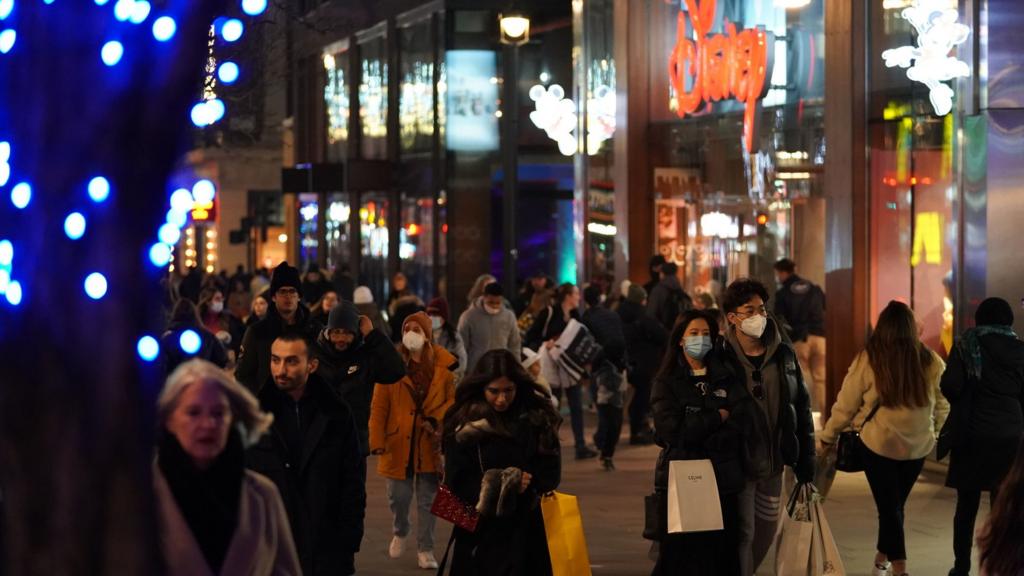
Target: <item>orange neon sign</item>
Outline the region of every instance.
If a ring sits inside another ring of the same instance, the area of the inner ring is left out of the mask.
[[[767,93],[770,56],[769,48],[773,43],[772,34],[760,28],[737,31],[736,24],[726,21],[724,34],[708,35],[714,20],[717,0],[685,0],[687,11],[678,13],[676,43],[669,57],[669,71],[670,81],[675,93],[677,115],[682,118],[697,111],[702,103],[706,103],[706,111],[711,111],[713,102],[733,98],[745,103],[743,139],[747,151],[753,151],[754,137],[759,102]],[[685,16],[688,12],[696,38],[688,37]],[[686,92],[686,79],[691,79],[691,90]]]

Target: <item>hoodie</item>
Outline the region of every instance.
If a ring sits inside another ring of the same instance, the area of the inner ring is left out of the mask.
[[[505,349],[509,351],[517,358],[521,358],[521,339],[516,317],[510,309],[504,308],[496,315],[489,314],[484,308],[482,296],[476,300],[473,305],[463,313],[459,320],[458,330],[466,349],[467,358],[466,373],[472,372],[478,360],[487,352],[494,349]]]

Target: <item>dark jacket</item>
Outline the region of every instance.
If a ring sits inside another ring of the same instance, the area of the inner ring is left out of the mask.
[[[254,393],[258,393],[261,386],[270,379],[270,355],[273,342],[284,333],[300,333],[311,339],[315,338],[315,329],[309,322],[309,310],[300,304],[296,313],[296,324],[286,325],[273,303],[270,303],[266,317],[249,327],[245,332],[235,373],[236,379]]]
[[[368,317],[371,321],[374,329],[380,331],[390,340],[391,338],[391,329],[390,325],[384,318],[376,303],[370,302],[355,305],[360,314]]]
[[[710,459],[714,467],[720,495],[736,494],[744,489],[748,476],[744,463],[744,451],[748,449],[746,442],[761,443],[761,439],[754,437],[746,438],[744,432],[753,425],[742,421],[743,417],[736,409],[742,404],[751,404],[750,394],[732,371],[713,356],[708,356],[708,372],[707,376],[695,376],[688,364],[677,362],[671,373],[655,380],[651,399],[656,441],[662,449],[657,462],[655,477],[655,491],[667,491],[670,460]],[[730,412],[729,418],[723,422],[718,409],[724,409]],[[747,409],[744,415],[752,416],[758,413]],[[749,476],[756,476],[756,471],[750,471]]]
[[[989,490],[997,487],[1008,471],[1014,460],[1018,444],[1024,432],[1024,414],[1021,409],[1024,398],[1024,342],[1007,336],[992,334],[980,337],[982,361],[981,380],[969,378],[959,345],[953,348],[940,384],[943,395],[949,400],[951,407],[949,419],[952,447],[947,486],[964,489]]]
[[[454,527],[455,545],[451,562],[451,574],[461,576],[546,576],[552,573],[542,514],[539,505],[540,496],[557,488],[561,479],[561,457],[556,439],[543,440],[544,435],[557,437],[557,430],[547,430],[536,425],[529,412],[509,418],[511,434],[505,435],[494,432],[483,432],[460,441],[450,436],[444,440],[445,468],[445,482],[462,501],[474,505],[478,502],[481,490],[482,470],[516,467],[533,475],[530,487],[517,498],[515,512],[507,518],[482,518],[474,534]]]
[[[561,306],[557,303],[542,310],[537,314],[533,324],[526,334],[524,346],[537,351],[548,340],[558,338],[569,324],[564,317]],[[573,309],[570,313],[570,319],[580,320],[579,310]]]
[[[291,450],[283,424],[286,410],[294,410],[297,405],[270,380],[258,395],[262,409],[275,415],[275,420],[269,433],[247,451],[247,464],[249,468],[266,476],[277,486],[288,514],[304,575],[312,576],[354,574],[354,554],[359,551],[363,530],[366,500],[364,480],[365,460],[360,452],[354,421],[348,408],[314,372],[309,378],[304,399],[311,403],[311,419],[301,427],[301,453]]]
[[[417,312],[425,310],[425,305],[422,300],[410,292],[406,291],[398,295],[392,292],[388,307],[389,318],[392,340],[397,343],[401,341],[403,335],[402,330],[403,325],[407,317]]]
[[[644,306],[638,303],[627,301],[622,302],[618,309],[618,313],[623,323],[623,330],[628,357],[630,382],[646,383],[652,380],[662,357],[665,345],[668,339],[668,331],[654,318],[648,314]]]
[[[161,338],[160,347],[162,361],[165,374],[170,374],[179,364],[197,357],[211,362],[222,368],[226,367],[228,360],[226,350],[216,336],[195,322],[180,322],[171,324],[168,329]],[[198,352],[194,354],[188,354],[183,351],[180,344],[180,337],[186,330],[192,330],[199,334],[200,340],[200,347]]]
[[[664,277],[649,293],[648,302],[648,312],[667,329],[671,330],[674,326],[679,314],[692,308],[692,300],[689,295],[685,293],[677,277],[672,275]]]
[[[789,277],[775,294],[774,314],[788,326],[790,339],[795,342],[806,341],[809,335],[825,337],[824,322],[825,296],[820,287],[794,274]]]
[[[582,317],[582,323],[589,329],[596,340],[602,347],[602,358],[610,362],[620,371],[626,369],[627,365],[626,350],[626,342],[621,319],[618,314],[602,306],[588,308]]]
[[[318,373],[339,397],[346,402],[352,413],[358,431],[360,448],[365,456],[369,454],[368,427],[373,391],[376,384],[390,385],[400,381],[405,375],[404,362],[391,341],[380,331],[374,330],[364,338],[359,334],[348,349],[342,352],[336,349],[323,333],[318,335],[314,352],[319,361]]]
[[[799,480],[808,482],[813,481],[815,469],[815,444],[814,425],[810,407],[810,399],[793,346],[782,335],[774,320],[770,320],[763,337],[769,345],[764,362],[760,369],[766,385],[773,381],[778,388],[767,392],[777,398],[777,414],[765,413],[771,433],[769,456],[773,473],[780,473],[784,464],[792,467]],[[750,390],[751,384],[747,378],[746,359],[741,360],[737,355],[736,348],[725,338],[722,347],[723,359],[734,373],[741,376],[741,381],[747,380],[744,384]]]

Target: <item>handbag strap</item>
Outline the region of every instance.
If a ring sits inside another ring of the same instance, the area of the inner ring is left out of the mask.
[[[880,402],[878,402],[869,413],[861,425],[861,429],[874,417],[880,408]]]
[[[445,572],[456,535],[455,529],[453,528],[449,541],[447,545],[446,550],[440,563],[437,574],[439,576],[443,576]]]

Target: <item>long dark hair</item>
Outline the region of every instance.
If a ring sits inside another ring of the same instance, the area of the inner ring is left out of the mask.
[[[905,303],[892,300],[881,313],[867,345],[868,358],[874,374],[881,407],[926,407],[930,402],[926,370],[933,361],[932,352],[919,340],[917,326],[913,312]]]
[[[679,343],[682,339],[685,331],[694,320],[701,319],[705,320],[708,324],[713,345],[717,344],[719,335],[719,327],[718,320],[711,313],[701,310],[691,309],[679,315],[675,325],[671,333],[665,353],[655,379],[660,380],[669,376],[679,364],[680,355],[684,352],[679,348]]]
[[[1024,529],[1024,443],[1020,443],[1015,462],[1000,487],[989,517],[978,538],[980,552],[980,567],[982,572],[994,576],[1016,576],[1024,571],[1024,540],[1020,536]]]
[[[446,415],[444,425],[446,437],[453,437],[459,426],[480,417],[471,415],[480,404],[486,405],[484,389],[491,382],[503,378],[510,380],[516,387],[515,399],[509,409],[509,413],[515,415],[530,411],[535,411],[542,414],[550,432],[556,435],[561,418],[552,406],[550,393],[533,379],[520,362],[512,353],[504,349],[496,349],[487,352],[481,357],[474,368],[456,388],[454,403]],[[492,416],[497,415],[488,409],[488,419],[493,426]]]

